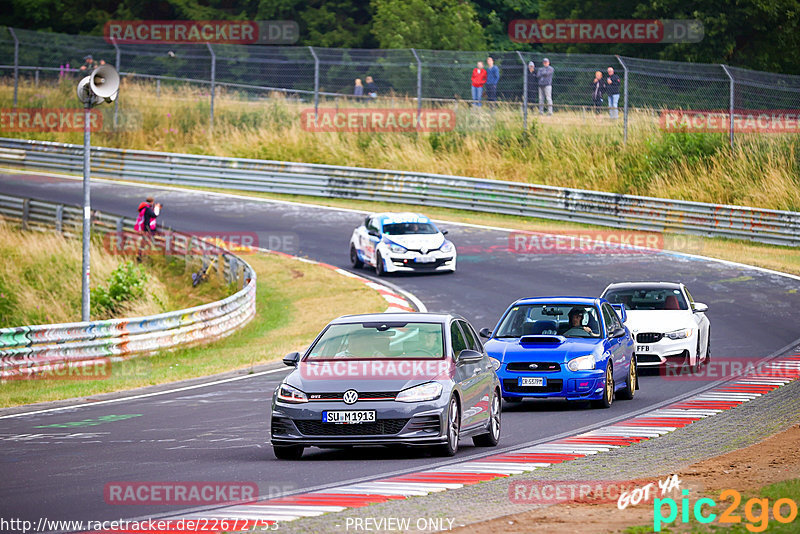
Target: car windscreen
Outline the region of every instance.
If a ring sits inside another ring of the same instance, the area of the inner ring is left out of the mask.
[[[680,289],[676,288],[650,287],[637,287],[635,288],[628,288],[610,289],[604,296],[608,301],[614,304],[623,303],[628,310],[688,310],[688,305]]]
[[[426,222],[404,222],[400,223],[383,223],[383,232],[388,235],[403,235],[426,234],[437,234],[438,230],[432,223]]]
[[[496,338],[517,338],[530,335],[561,335],[567,337],[600,337],[601,329],[597,310],[593,305],[570,304],[531,304],[514,306],[505,315],[495,334]]]
[[[385,359],[440,359],[444,358],[444,339],[442,325],[438,323],[410,322],[384,322],[380,323],[355,323],[330,325],[311,348],[304,361]]]

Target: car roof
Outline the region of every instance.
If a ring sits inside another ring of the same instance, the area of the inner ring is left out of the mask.
[[[673,282],[665,282],[661,281],[655,282],[642,281],[640,282],[622,282],[612,283],[607,286],[606,290],[613,288],[616,289],[624,288],[628,289],[640,287],[674,289],[680,289],[682,285],[681,283]]]
[[[386,313],[377,313],[365,314],[345,315],[335,319],[329,324],[349,324],[363,322],[425,322],[446,324],[452,319],[466,320],[458,314],[450,313],[410,312],[388,312]]]
[[[519,299],[511,305],[540,304],[569,305],[579,305],[592,306],[596,305],[605,300],[598,297],[558,296],[560,297],[530,297]]]

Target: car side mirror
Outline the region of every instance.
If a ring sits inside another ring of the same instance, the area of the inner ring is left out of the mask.
[[[448,235],[448,230],[444,229],[446,230],[441,230],[442,235]]]
[[[476,363],[480,362],[483,358],[483,354],[474,350],[468,349],[464,349],[458,354],[457,361],[458,364]]]
[[[292,352],[288,354],[283,358],[283,363],[288,366],[297,367],[298,363],[300,359],[300,352]]]
[[[611,337],[614,338],[622,337],[626,335],[626,331],[625,329],[620,327],[616,329],[612,332]]]
[[[482,328],[479,332],[479,336],[483,338],[489,339],[492,335],[492,331],[491,331],[487,328]]]
[[[368,230],[368,235],[375,237],[379,237],[379,233],[374,230]]]
[[[698,313],[706,312],[708,309],[708,305],[699,302],[695,302],[692,304],[693,312]]]

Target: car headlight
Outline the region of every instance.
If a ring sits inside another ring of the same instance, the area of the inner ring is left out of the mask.
[[[407,251],[406,248],[396,244],[390,244],[388,249],[392,252],[397,253],[404,253]]]
[[[489,357],[489,359],[495,371],[499,370],[501,366],[501,361],[495,358],[491,357]]]
[[[308,402],[308,398],[306,394],[300,390],[292,386],[285,383],[283,383],[278,386],[277,399],[282,402],[295,404]]]
[[[595,367],[594,355],[587,355],[570,360],[567,364],[568,369],[572,371],[587,370],[593,370]]]
[[[687,338],[691,336],[691,329],[681,329],[665,333],[665,337],[674,340]]]
[[[447,241],[445,241],[443,245],[440,248],[441,252],[446,253],[450,253],[454,251],[454,246],[451,242]]]
[[[437,382],[430,382],[406,389],[398,393],[395,400],[401,402],[420,402],[434,400],[438,398],[442,394],[443,388],[441,384]]]

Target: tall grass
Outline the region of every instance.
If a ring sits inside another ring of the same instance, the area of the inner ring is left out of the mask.
[[[23,231],[0,220],[0,328],[23,325],[46,324],[81,321],[81,278],[82,248],[79,240],[69,239],[55,232]],[[192,289],[190,276],[182,260],[148,257],[143,262],[147,275],[144,294],[139,298],[122,303],[113,314],[92,314],[92,319],[104,319],[114,317],[133,317],[160,313],[197,305],[227,296],[228,288],[223,286],[217,277],[211,277],[211,282]],[[93,241],[91,249],[91,287],[95,288],[105,284],[117,266],[132,258],[110,254],[99,242]]]
[[[443,106],[456,111],[456,126],[453,131],[425,133],[313,133],[301,128],[300,112],[310,106],[275,94],[253,100],[245,94],[217,89],[214,130],[209,129],[209,93],[191,86],[161,86],[159,99],[154,98],[154,84],[124,80],[120,92],[120,128],[112,130],[112,106],[103,106],[105,129],[92,137],[95,144],[115,147],[396,169],[451,174],[717,203],[749,205],[775,209],[800,210],[800,136],[787,134],[738,134],[733,151],[727,145],[727,133],[669,133],[659,130],[656,114],[646,110],[630,111],[628,144],[623,144],[622,119],[612,121],[606,115],[577,110],[557,113],[552,117],[539,117],[531,107],[530,130],[523,132],[520,107],[502,104],[494,108],[476,108],[450,103]],[[74,81],[47,88],[22,83],[19,107],[75,107]],[[81,143],[81,133],[2,133],[6,135]],[[373,106],[416,108],[415,100],[387,99]],[[0,85],[0,107],[10,108],[12,91],[9,85]],[[322,101],[321,107],[350,107],[363,105],[339,101]]]

